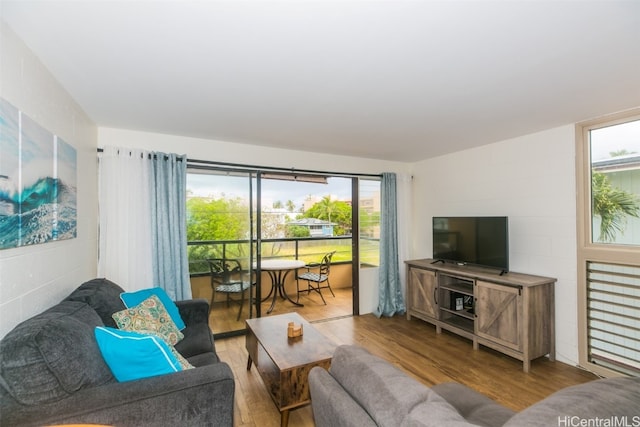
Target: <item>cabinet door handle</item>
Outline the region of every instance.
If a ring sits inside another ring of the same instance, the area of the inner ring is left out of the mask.
[[[438,288],[436,288],[438,287],[434,288],[433,297],[434,300],[436,305],[438,305],[437,294],[437,292]]]

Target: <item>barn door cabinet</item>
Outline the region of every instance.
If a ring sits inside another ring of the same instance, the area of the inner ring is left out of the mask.
[[[435,291],[436,293],[436,272],[431,270],[415,268],[409,269],[408,280],[410,284],[408,287],[408,299],[413,302],[412,307],[412,311],[415,316],[424,320],[437,319],[437,305]]]
[[[435,325],[438,334],[444,329],[470,339],[475,350],[481,345],[501,352],[522,361],[524,371],[528,373],[531,360],[547,355],[551,361],[555,360],[554,287],[556,279],[552,278],[511,272],[501,275],[494,270],[455,264],[445,264],[429,259],[407,261],[407,318],[415,317]]]

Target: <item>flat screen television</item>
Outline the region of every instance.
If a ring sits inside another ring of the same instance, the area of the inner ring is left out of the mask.
[[[508,217],[500,217],[433,217],[433,259],[437,261],[476,265],[498,269],[505,274],[509,268],[509,254]]]

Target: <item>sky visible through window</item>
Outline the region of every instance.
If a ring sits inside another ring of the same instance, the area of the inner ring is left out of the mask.
[[[327,184],[310,183],[278,180],[262,180],[262,203],[264,207],[270,207],[279,200],[285,206],[290,199],[294,204],[298,212],[303,205],[305,200],[308,196],[319,197],[330,195],[333,200],[351,200],[351,178],[344,178],[330,177]],[[238,198],[247,199],[249,192],[249,183],[247,177],[188,173],[187,178],[187,189],[192,196],[200,197],[221,198]]]
[[[640,156],[640,120],[626,123],[593,130],[590,133],[592,161],[604,160],[612,157],[610,153],[625,150],[629,153],[634,153]]]

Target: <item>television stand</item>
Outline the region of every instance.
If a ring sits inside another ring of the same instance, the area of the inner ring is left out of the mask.
[[[405,261],[407,268],[407,319],[415,317],[435,325],[437,334],[444,329],[471,340],[476,351],[482,345],[501,352],[522,361],[524,373],[529,371],[531,360],[547,355],[551,361],[555,359],[554,286],[557,279],[546,277],[503,271],[498,274],[494,271],[464,265],[440,263],[431,259]]]

